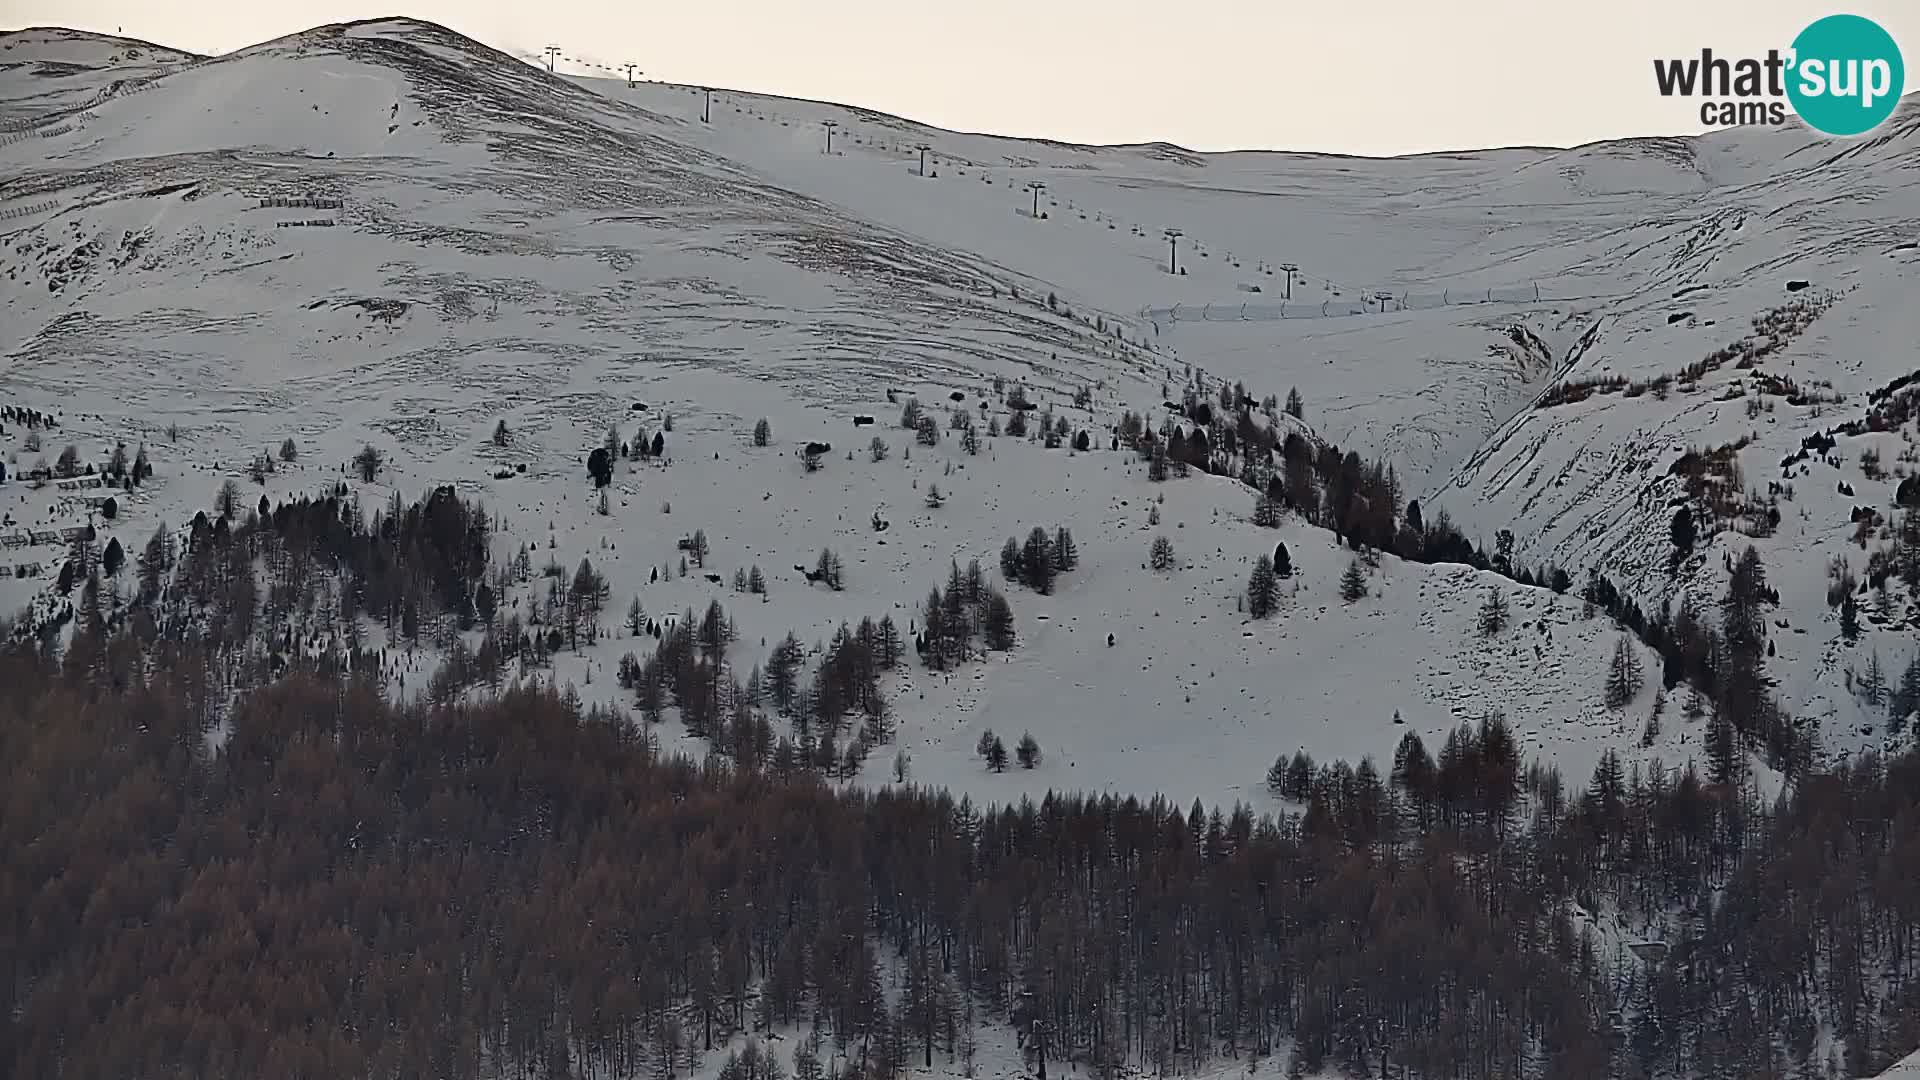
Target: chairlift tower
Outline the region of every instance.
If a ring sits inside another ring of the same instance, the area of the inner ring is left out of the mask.
[[[1298,270],[1297,264],[1289,263],[1279,263],[1278,268],[1285,272],[1284,291],[1284,299],[1291,300],[1291,283],[1293,278]]]
[[[832,155],[832,141],[834,130],[839,126],[837,122],[829,119],[821,122],[825,131],[825,151],[828,155]]]
[[[916,144],[915,148],[919,153],[919,175],[923,178],[928,177],[927,164],[927,153],[931,148],[927,143]]]
[[[561,47],[557,45],[551,44],[545,47],[543,51],[546,59],[546,67],[549,74],[554,73],[556,61],[561,52]]]
[[[1032,218],[1037,221],[1040,217],[1039,213],[1038,202],[1041,192],[1045,190],[1046,184],[1040,181],[1030,181],[1026,186],[1033,196],[1032,211]]]
[[[1163,231],[1163,235],[1169,240],[1169,274],[1177,276],[1177,241],[1183,234],[1182,230],[1175,228],[1168,228]]]
[[[627,63],[623,65],[627,75],[627,84],[628,88],[633,88],[635,84],[634,78],[638,64],[631,63]]]

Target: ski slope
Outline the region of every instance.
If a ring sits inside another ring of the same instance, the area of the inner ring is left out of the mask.
[[[1436,750],[1451,726],[1502,710],[1527,748],[1581,779],[1609,746],[1644,764],[1697,759],[1700,731],[1669,702],[1659,738],[1640,745],[1654,692],[1612,711],[1600,698],[1617,631],[1572,600],[1467,570],[1383,561],[1356,604],[1336,595],[1349,554],[1303,523],[1253,527],[1243,487],[1200,475],[1157,485],[1104,435],[1125,408],[1159,419],[1193,367],[1262,396],[1298,387],[1320,436],[1392,462],[1410,493],[1434,498],[1477,536],[1512,527],[1523,559],[1617,572],[1663,556],[1665,461],[1746,421],[1701,393],[1533,407],[1562,379],[1682,366],[1777,301],[1787,274],[1849,292],[1784,354],[1821,377],[1844,354],[1861,387],[1900,372],[1913,253],[1892,251],[1911,193],[1912,109],[1882,145],[1844,153],[1790,131],[1376,160],[1274,153],[1199,155],[1164,145],[1094,148],[943,132],[860,109],[742,94],[544,71],[428,23],[385,20],[316,29],[209,61],[64,31],[0,36],[0,116],[21,137],[0,146],[0,400],[58,414],[58,432],[4,434],[10,477],[74,441],[91,458],[145,441],[157,474],[104,529],[135,553],[156,527],[178,528],[234,477],[250,502],[313,493],[370,441],[389,464],[359,495],[368,508],[448,482],[500,514],[502,560],[523,544],[569,568],[587,556],[612,580],[611,625],[633,595],[656,617],[722,600],[741,625],[741,667],[790,630],[811,643],[866,615],[908,623],[953,563],[978,558],[996,576],[999,545],[1037,526],[1072,530],[1082,561],[1048,598],[1011,587],[1020,647],[941,677],[914,668],[891,683],[900,737],[868,762],[863,780],[889,782],[894,748],[911,754],[911,779],[1001,800],[1065,787],[1270,805],[1261,780],[1277,754],[1386,759],[1408,729]],[[1781,636],[1790,705],[1829,707],[1841,749],[1871,739],[1849,705],[1819,573],[1846,522],[1806,486],[1807,521],[1782,528],[1769,558],[1795,637]],[[955,393],[980,422],[1007,418],[996,377],[1093,434],[1086,454],[1004,437],[921,448],[895,422],[910,395],[943,423]],[[671,413],[665,461],[620,464],[604,517],[581,462],[611,427],[656,432]],[[1254,558],[1283,539],[1299,569],[1279,618],[1251,625],[1236,607]],[[621,653],[651,645],[615,637],[559,659],[554,675],[591,699],[622,700],[612,675]],[[44,530],[87,520],[73,492],[0,486],[10,528]],[[44,604],[59,548],[35,543],[3,557],[42,574],[0,580],[0,604]],[[989,774],[972,752],[983,729],[1042,743],[1040,767]],[[1283,303],[1300,317],[1171,321],[1154,310]],[[1676,583],[1643,572],[1626,582],[1650,595],[1717,590],[1711,552]],[[811,587],[793,570],[831,545],[847,564],[845,591]],[[248,460],[292,437],[303,453],[257,487],[242,476]],[[1514,625],[1489,641],[1474,626],[1488,588],[1507,595]],[[710,566],[680,578],[676,541],[698,528],[712,540]],[[733,572],[757,564],[773,583],[765,602],[731,591]],[[1156,532],[1174,543],[1179,568],[1159,575],[1144,566]],[[1903,664],[1901,631],[1891,620],[1863,645]],[[1808,429],[1780,413],[1757,461]],[[802,469],[799,446],[832,443],[821,472]],[[1683,286],[1696,323],[1666,321]],[[759,417],[773,425],[772,447],[749,443]],[[406,657],[416,691],[434,660]]]
[[[1782,591],[1777,686],[1788,709],[1827,730],[1840,748],[1871,744],[1886,719],[1858,707],[1847,683],[1875,655],[1896,668],[1912,656],[1914,617],[1903,603],[1876,614],[1859,643],[1836,643],[1837,615],[1826,605],[1824,567],[1841,557],[1862,577],[1867,554],[1853,540],[1856,505],[1891,510],[1912,438],[1844,439],[1839,466],[1780,466],[1810,436],[1863,416],[1867,395],[1919,367],[1920,322],[1910,303],[1920,262],[1920,94],[1869,138],[1833,143],[1797,127],[1603,143],[1567,150],[1519,149],[1381,160],[1261,153],[1198,155],[1167,147],[1083,148],[947,133],[861,110],[732,93],[706,100],[697,89],[577,79],[685,118],[727,154],[821,183],[819,194],[932,236],[985,249],[1046,276],[1074,253],[1078,294],[1147,313],[1156,344],[1211,373],[1256,387],[1300,386],[1322,435],[1388,457],[1410,486],[1479,537],[1512,528],[1520,561],[1602,571],[1652,609],[1690,594],[1706,610],[1724,589],[1723,559],[1756,542]],[[1667,526],[1682,484],[1666,474],[1683,455],[1745,440],[1740,469],[1753,487],[1798,481],[1778,532],[1762,538],[1722,529],[1677,578],[1666,574]],[[1786,303],[1834,293],[1833,308],[1754,369],[1725,365],[1669,396],[1604,394],[1571,406],[1536,408],[1542,393],[1563,381],[1657,379],[1755,336],[1751,320]],[[1763,387],[1760,375],[1790,380],[1838,400],[1793,406]],[[968,214],[926,214],[914,182],[962,187],[940,203]],[[1887,476],[1865,477],[1856,458],[1877,440]],[[1166,228],[1176,227],[1184,276],[1168,276]],[[1028,183],[1039,181],[1048,221],[1031,219]],[[1117,259],[1091,251],[1102,231],[1123,250]],[[824,154],[823,122],[836,123],[837,158]],[[919,146],[929,147],[929,178],[918,177]],[[1748,416],[1748,401],[1773,398],[1763,415]],[[846,182],[861,163],[873,181]]]

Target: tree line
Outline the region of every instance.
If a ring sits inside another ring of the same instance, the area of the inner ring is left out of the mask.
[[[354,639],[293,641],[350,603],[375,618],[402,621],[409,599],[426,634],[470,620],[484,641],[510,641],[507,591],[530,577],[528,553],[490,569],[486,513],[440,490],[368,516],[340,495],[195,523],[182,550],[153,559],[156,588],[129,596],[90,566],[70,637],[12,638],[0,654],[0,982],[0,1058],[11,1075],[382,1076],[413,1074],[676,1077],[733,1034],[796,1024],[818,1032],[823,1076],[896,1080],[911,1060],[964,1059],[975,1021],[1013,1025],[1032,1062],[1171,1070],[1286,1053],[1291,1069],[1405,1067],[1418,1075],[1600,1077],[1809,1068],[1825,1031],[1856,1076],[1920,1044],[1913,965],[1920,939],[1920,757],[1866,758],[1825,772],[1809,767],[1775,806],[1760,804],[1742,778],[1605,759],[1583,788],[1526,762],[1497,716],[1449,733],[1436,752],[1410,733],[1388,767],[1290,760],[1278,780],[1304,808],[1274,816],[1139,797],[1058,795],[991,809],[902,783],[877,791],[834,788],[853,748],[884,741],[888,710],[876,672],[903,659],[905,637],[885,618],[836,632],[812,674],[792,634],[741,685],[730,673],[744,643],[718,603],[662,625],[651,659],[624,664],[640,717],[584,706],[573,691],[525,684],[480,692],[465,638],[454,637],[435,692],[402,707],[382,695],[381,655]],[[977,564],[931,591],[916,638],[934,668],[964,660],[976,638],[1012,630]],[[1569,915],[1578,904],[1656,921],[1671,953],[1657,970],[1633,970]],[[714,751],[700,762],[661,754],[653,728],[669,702]],[[555,588],[594,604],[596,572],[586,563]],[[812,735],[775,738],[769,717],[785,711]]]
[[[1217,400],[1207,397],[1197,371],[1177,404],[1184,425],[1169,415],[1156,433],[1139,413],[1124,412],[1114,438],[1148,460],[1150,477],[1159,480],[1186,467],[1237,477],[1254,492],[1253,523],[1277,527],[1282,509],[1292,511],[1357,549],[1390,552],[1412,562],[1464,564],[1500,574],[1523,584],[1568,593],[1575,583],[1567,570],[1549,565],[1528,567],[1515,558],[1512,531],[1498,531],[1492,555],[1466,537],[1443,511],[1428,521],[1417,499],[1405,502],[1393,469],[1326,442],[1312,444],[1297,430],[1285,431],[1274,397],[1256,401],[1241,384],[1220,384]],[[1579,594],[1662,656],[1665,689],[1685,686],[1713,707],[1709,745],[1715,779],[1728,780],[1743,767],[1747,748],[1759,748],[1772,766],[1793,775],[1808,765],[1818,744],[1818,729],[1787,714],[1770,690],[1764,664],[1773,649],[1766,639],[1766,607],[1779,603],[1756,550],[1749,546],[1739,557],[1728,556],[1729,585],[1717,620],[1684,602],[1677,612],[1668,604],[1652,616],[1599,572],[1588,572]],[[1920,511],[1904,522],[1895,544],[1874,551],[1868,573],[1879,591],[1897,571],[1920,597]],[[1244,601],[1256,618],[1277,610],[1276,573],[1256,563]],[[1695,538],[1693,515],[1681,506],[1670,526],[1677,556],[1691,551]],[[1340,592],[1351,603],[1365,592],[1358,565],[1349,565]],[[1283,412],[1298,419],[1303,410],[1294,390]],[[1849,577],[1845,595],[1864,593]],[[1844,595],[1831,600],[1845,611]]]
[[[1,1057],[13,1075],[376,1076],[680,1076],[733,1035],[792,1024],[815,1030],[824,1076],[897,1079],[910,1064],[964,1057],[974,1021],[1013,1025],[1030,1058],[1112,1074],[1126,1064],[1171,1071],[1289,1052],[1290,1069],[1408,1067],[1415,1075],[1613,1077],[1696,1070],[1719,1075],[1780,1075],[1817,1059],[1815,1033],[1831,1029],[1852,1076],[1920,1044],[1914,960],[1920,940],[1920,847],[1920,758],[1868,759],[1807,777],[1771,809],[1683,768],[1623,771],[1611,756],[1582,791],[1521,759],[1497,718],[1451,734],[1436,760],[1410,735],[1391,768],[1305,765],[1305,813],[1275,817],[1130,797],[1056,795],[992,809],[912,786],[835,790],[815,774],[661,755],[646,726],[547,689],[521,688],[461,704],[394,706],[368,676],[304,669],[210,709],[217,677],[200,650],[135,626],[59,660],[17,645],[0,656],[0,772],[14,808],[0,820]],[[1630,913],[1669,917],[1671,955],[1657,971],[1629,976],[1568,910],[1605,895]],[[217,722],[228,734],[216,753],[205,737]]]

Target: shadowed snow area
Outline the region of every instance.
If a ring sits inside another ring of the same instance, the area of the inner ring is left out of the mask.
[[[1759,543],[1782,599],[1774,672],[1788,708],[1820,719],[1836,750],[1874,739],[1845,685],[1867,649],[1904,665],[1914,616],[1902,605],[1875,613],[1861,642],[1843,650],[1824,595],[1826,562],[1849,551],[1856,503],[1891,508],[1900,473],[1871,479],[1857,459],[1876,445],[1890,468],[1909,451],[1910,428],[1841,438],[1833,454],[1782,465],[1809,436],[1867,416],[1871,393],[1920,368],[1920,96],[1868,139],[1831,141],[1795,128],[1376,160],[1286,153],[1197,154],[1162,144],[1100,148],[952,133],[845,106],[589,76],[563,59],[558,76],[426,22],[382,20],[319,28],[212,59],[119,39],[37,28],[0,37],[0,400],[61,416],[42,452],[5,433],[10,476],[67,443],[147,442],[156,479],[107,529],[134,551],[157,526],[178,528],[255,455],[293,437],[303,454],[245,497],[312,495],[370,441],[389,466],[359,497],[368,508],[445,483],[485,499],[506,529],[495,558],[590,559],[611,579],[613,620],[633,595],[662,618],[719,598],[739,622],[742,668],[790,630],[810,644],[867,615],[911,623],[932,586],[1035,526],[1071,528],[1082,559],[1051,597],[1010,588],[1021,646],[944,676],[913,668],[888,685],[914,778],[1003,800],[1059,787],[1272,804],[1261,782],[1276,754],[1388,758],[1407,729],[1436,749],[1452,726],[1503,710],[1528,748],[1582,778],[1608,746],[1640,761],[1697,759],[1703,726],[1670,705],[1663,736],[1640,744],[1655,692],[1608,710],[1601,690],[1620,631],[1570,598],[1467,569],[1384,560],[1358,603],[1338,596],[1349,553],[1301,522],[1255,528],[1247,489],[1219,476],[1156,483],[1107,433],[1126,408],[1159,423],[1194,367],[1260,397],[1299,388],[1315,436],[1392,464],[1407,491],[1485,542],[1511,528],[1520,562],[1604,572],[1652,608],[1689,590],[1705,603],[1723,589],[1722,553]],[[1770,535],[1752,540],[1727,525],[1670,577],[1668,528],[1683,454],[1739,443],[1740,492],[1793,482]],[[910,395],[942,424],[954,403],[1004,423],[996,377],[1092,435],[1087,453],[1009,438],[919,446],[896,422]],[[665,461],[619,464],[604,516],[581,462],[611,426],[657,433],[672,414]],[[1277,619],[1250,623],[1237,606],[1254,559],[1279,540],[1298,566]],[[653,646],[615,635],[556,663],[585,698],[626,700],[613,677],[620,654]],[[86,519],[70,497],[1,487],[11,528],[52,529]],[[984,729],[1042,743],[1039,768],[986,774],[972,750]],[[810,586],[795,570],[831,545],[846,563],[846,591]],[[1513,626],[1489,641],[1473,629],[1489,589],[1508,597]],[[712,540],[710,565],[680,577],[676,541],[699,528]],[[7,577],[0,598],[10,609],[45,595],[46,578]],[[1178,568],[1157,574],[1144,565],[1155,534],[1173,541]],[[773,581],[764,601],[726,584],[754,564]],[[797,448],[830,441],[821,472],[804,471]],[[891,748],[867,765],[867,780],[887,780]],[[772,446],[749,443],[758,418],[770,419]],[[29,544],[12,561],[58,558]]]

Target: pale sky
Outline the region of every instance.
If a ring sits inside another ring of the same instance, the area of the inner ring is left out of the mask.
[[[227,51],[325,23],[400,14],[435,21],[511,53],[558,43],[568,55],[608,64],[637,63],[649,78],[828,100],[878,109],[948,128],[1096,143],[1166,140],[1197,149],[1273,148],[1380,154],[1523,144],[1568,145],[1607,137],[1699,132],[1698,102],[1659,97],[1651,74],[1654,57],[1697,55],[1704,45],[1735,59],[1785,47],[1812,20],[1842,10],[1871,17],[1887,28],[1904,50],[1908,88],[1920,88],[1920,0],[1850,0],[1837,7],[1806,0],[1195,0],[1155,3],[1140,0],[821,0],[507,1],[482,0],[0,0],[0,27],[59,25],[131,36],[204,53]]]

